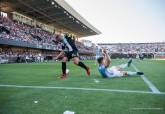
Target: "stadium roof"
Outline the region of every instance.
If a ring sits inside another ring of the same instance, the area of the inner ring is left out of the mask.
[[[41,21],[48,24],[53,25],[57,28],[60,29],[62,29],[66,31],[71,32],[79,36],[79,37],[83,37],[87,36],[100,34],[101,32],[94,27],[81,16],[69,5],[63,0],[1,0],[0,9],[3,11],[11,12],[16,11],[25,15],[29,16],[33,18]]]

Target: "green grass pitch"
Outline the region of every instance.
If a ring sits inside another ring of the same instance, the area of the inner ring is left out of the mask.
[[[133,60],[134,65],[140,70],[144,72],[146,77],[157,87],[162,94],[143,93],[129,92],[102,91],[80,90],[82,89],[69,89],[41,88],[29,88],[7,87],[0,86],[0,114],[63,114],[64,111],[68,110],[73,111],[77,114],[165,114],[165,61],[157,60],[147,60],[142,61],[138,60]],[[61,73],[61,62],[43,63],[21,64],[4,64],[0,65],[0,85],[9,85],[28,86],[41,87],[39,86],[48,87],[64,87],[83,88],[100,89],[121,90],[142,91],[151,92],[148,86],[142,79],[142,78],[137,76],[133,77],[129,77],[109,79],[104,79],[100,76],[94,61],[84,61],[91,69],[91,76],[87,77],[84,70],[76,66],[71,62],[68,63],[67,66],[70,71],[69,76],[66,80],[61,80],[58,78]],[[113,65],[120,64],[127,61],[122,59],[112,59]],[[131,70],[136,71],[131,67],[125,70]],[[98,83],[94,82],[99,79]],[[33,101],[39,101],[36,103]]]

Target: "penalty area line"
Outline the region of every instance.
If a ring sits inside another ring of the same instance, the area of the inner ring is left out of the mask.
[[[11,88],[24,88],[39,89],[59,89],[63,90],[61,89],[66,90],[75,90],[90,91],[96,91],[111,92],[126,93],[132,93],[147,94],[160,94],[165,95],[165,92],[155,93],[149,91],[145,91],[131,90],[127,90],[113,89],[104,89],[90,88],[84,88],[70,87],[61,87],[47,86],[34,86],[20,85],[0,85],[1,89],[2,87]]]
[[[141,75],[141,77],[143,80],[148,86],[153,93],[159,93],[157,94],[161,93],[155,85],[150,81],[149,81],[145,75]],[[140,71],[139,70],[133,63],[132,65],[136,72]]]

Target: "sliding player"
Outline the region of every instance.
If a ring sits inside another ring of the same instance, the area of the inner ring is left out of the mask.
[[[62,61],[63,59],[62,64],[62,74],[60,78],[63,79],[65,79],[67,77],[66,68],[66,62],[70,60],[71,59],[72,59],[74,64],[79,66],[84,69],[85,69],[88,76],[90,75],[90,68],[85,65],[84,63],[79,60],[79,55],[78,50],[75,44],[75,40],[71,37],[66,34],[65,36],[63,35],[57,35],[56,38],[56,42],[61,43],[62,43],[62,51],[59,56],[58,55],[56,59],[59,59],[57,58],[61,56],[63,57]]]
[[[98,68],[101,75],[105,78],[121,77],[126,76],[132,76],[141,75],[145,74],[143,72],[139,72],[125,71],[123,69],[130,66],[132,62],[132,58],[131,60],[130,58],[127,64],[123,64],[116,66],[114,66],[110,67],[111,61],[111,59],[107,51],[108,50],[105,50],[102,52],[104,56],[103,57],[99,57],[97,60],[99,65],[99,68]]]

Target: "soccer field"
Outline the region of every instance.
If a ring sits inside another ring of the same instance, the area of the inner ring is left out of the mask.
[[[145,76],[141,77],[139,76],[109,79],[103,79],[99,74],[97,70],[97,66],[94,61],[84,61],[91,69],[91,77],[86,76],[85,71],[76,66],[71,62],[68,63],[67,66],[70,71],[69,76],[66,80],[60,80],[59,77],[61,73],[61,62],[43,63],[19,64],[0,64],[0,114],[63,114],[63,112],[67,110],[75,112],[77,114],[165,114],[165,61],[157,60],[146,60],[142,61],[138,60],[133,60],[133,64],[130,68],[125,70],[139,70],[144,72]],[[128,60],[120,59],[112,59],[113,65],[121,64]]]

